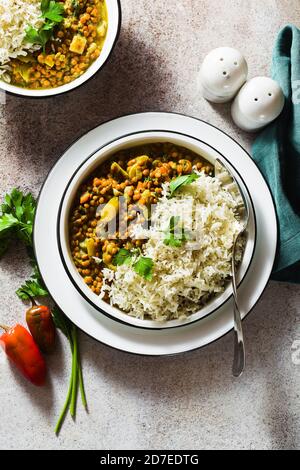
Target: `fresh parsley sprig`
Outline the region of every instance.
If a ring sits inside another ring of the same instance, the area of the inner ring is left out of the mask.
[[[63,21],[64,5],[61,3],[59,3],[54,0],[42,0],[41,5],[42,17],[51,21],[54,23],[59,23]]]
[[[128,265],[132,265],[133,270],[139,275],[145,279],[151,281],[153,277],[153,273],[154,263],[152,259],[148,257],[140,256],[136,260],[135,257],[136,255],[135,251],[130,251],[122,247],[113,259],[113,263],[115,266]]]
[[[153,273],[154,263],[152,259],[148,257],[140,257],[133,266],[134,271],[139,275],[150,282],[153,278]]]
[[[5,253],[14,239],[18,238],[24,243],[28,251],[33,269],[33,273],[30,279],[26,281],[16,292],[19,297],[23,300],[28,300],[31,298],[48,296],[49,294],[42,280],[32,253],[32,248],[33,244],[32,239],[34,217],[36,206],[36,202],[31,193],[25,195],[15,187],[10,194],[5,195],[4,202],[1,206],[0,219],[0,257]]]
[[[25,195],[15,187],[11,192],[4,197],[4,202],[1,206],[0,219],[0,257],[5,254],[13,240],[17,238],[21,240],[28,250],[33,268],[33,273],[30,279],[25,282],[16,293],[21,300],[27,300],[31,298],[48,296],[49,294],[44,284],[33,256],[32,251],[32,237],[34,216],[36,207],[36,202],[31,193]]]
[[[1,244],[0,255],[3,255],[8,248],[13,238],[16,237],[23,241],[26,246],[32,246],[32,239],[33,223],[36,203],[31,193],[24,195],[17,189],[13,189],[10,194],[5,195],[4,202],[1,206],[0,217],[0,240]]]
[[[38,297],[48,297],[49,294],[43,281],[37,266],[34,260],[32,262],[33,269],[33,273],[30,279],[25,281],[25,283],[15,292],[20,299],[25,301],[37,298]]]
[[[28,27],[26,31],[25,41],[33,44],[37,44],[42,46],[45,53],[45,46],[52,36],[54,28],[64,20],[64,5],[54,0],[41,0],[41,17],[45,20],[43,25],[37,30],[31,26]]]
[[[122,247],[114,257],[113,260],[113,264],[114,266],[129,265],[131,264],[133,256],[133,253],[130,251]]]
[[[45,47],[47,43],[50,39],[52,35],[52,27],[51,29],[49,25],[49,29],[45,29],[44,26],[40,28],[37,30],[30,26],[26,29],[26,33],[25,40],[26,41],[33,44],[37,44],[42,46],[44,53],[45,51]]]
[[[199,177],[200,176],[195,173],[191,173],[191,174],[178,177],[170,182],[170,197],[172,197],[176,191],[180,188],[185,185],[188,185],[192,183],[198,179]]]

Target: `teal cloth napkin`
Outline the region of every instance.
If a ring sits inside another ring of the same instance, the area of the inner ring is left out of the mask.
[[[273,55],[272,76],[282,87],[286,100],[285,108],[282,114],[274,123],[269,126],[259,135],[252,148],[253,157],[268,182],[276,204],[280,235],[277,256],[272,276],[274,280],[300,283],[300,30],[292,25],[288,25],[280,32],[276,42]]]

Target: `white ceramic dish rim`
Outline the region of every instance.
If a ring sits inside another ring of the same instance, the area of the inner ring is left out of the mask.
[[[121,27],[121,19],[122,15],[121,10],[121,4],[120,0],[104,0],[106,1],[108,16],[108,28],[105,43],[100,55],[81,76],[69,83],[55,88],[40,90],[32,90],[12,85],[0,80],[0,89],[8,93],[31,98],[43,98],[60,95],[75,89],[79,87],[91,79],[107,62],[115,46],[118,39]]]
[[[167,130],[187,132],[197,138],[202,135],[222,151],[227,158],[233,161],[253,191],[253,200],[257,216],[257,243],[253,261],[244,283],[240,286],[239,291],[243,319],[254,309],[266,288],[273,268],[278,244],[278,224],[274,200],[267,182],[248,152],[238,142],[215,126],[200,119],[177,113],[159,112],[146,112],[137,114],[134,113],[107,121],[95,127],[72,143],[50,170],[43,184],[39,194],[33,234],[35,254],[41,274],[56,303],[75,325],[92,338],[110,348],[133,355],[154,357],[178,355],[196,350],[215,342],[230,332],[233,327],[233,298],[212,315],[194,324],[181,328],[160,331],[135,329],[114,321],[99,313],[81,297],[68,277],[62,264],[57,246],[56,221],[60,202],[66,183],[74,171],[87,156],[93,153],[99,140],[104,143],[139,129],[152,129],[156,127]]]
[[[68,276],[80,294],[95,308],[102,314],[106,315],[115,320],[137,328],[150,329],[168,329],[182,327],[200,320],[211,314],[229,300],[232,295],[232,288],[229,282],[224,292],[214,298],[206,305],[197,312],[184,320],[175,320],[164,322],[137,319],[128,315],[117,308],[110,305],[99,298],[85,285],[74,264],[69,251],[68,230],[68,219],[70,207],[79,186],[97,167],[113,154],[121,149],[133,147],[145,143],[170,141],[178,145],[184,146],[203,156],[213,164],[215,158],[222,158],[232,169],[248,199],[250,210],[249,238],[248,238],[243,260],[239,270],[238,280],[239,286],[244,279],[251,265],[255,250],[256,240],[256,216],[251,196],[245,182],[236,169],[220,152],[207,143],[191,136],[170,131],[155,130],[151,131],[142,131],[117,138],[101,147],[86,159],[74,173],[67,186],[63,196],[59,211],[57,228],[58,246],[64,267]]]

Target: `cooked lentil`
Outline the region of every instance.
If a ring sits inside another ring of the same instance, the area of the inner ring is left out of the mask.
[[[162,184],[182,175],[191,174],[193,166],[209,175],[213,175],[214,167],[200,156],[185,148],[177,146],[171,143],[156,143],[151,145],[141,146],[119,152],[110,158],[98,168],[78,190],[70,215],[70,242],[72,256],[76,267],[86,283],[95,294],[99,295],[102,287],[102,269],[106,267],[115,268],[112,264],[114,255],[122,248],[130,249],[142,246],[143,240],[131,240],[128,230],[128,222],[135,221],[140,224],[144,219],[138,216],[138,204],[147,207],[156,203],[162,194]],[[115,218],[118,211],[118,196],[124,196],[127,207],[127,212],[121,220],[117,217],[116,234],[110,239],[98,237],[97,227],[100,219],[106,222]],[[97,211],[98,205],[105,205],[101,212]],[[104,261],[99,265],[99,260]]]

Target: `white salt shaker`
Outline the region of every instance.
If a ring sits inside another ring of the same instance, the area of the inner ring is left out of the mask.
[[[285,99],[282,90],[277,82],[267,77],[257,77],[248,81],[239,92],[234,101],[232,107],[232,117],[237,126],[246,131],[254,132],[264,127],[276,119],[281,113],[284,107]]]
[[[248,68],[246,60],[238,50],[228,47],[222,47],[213,50],[206,56],[201,67],[199,77],[199,87],[205,99],[215,103],[223,103],[231,101],[245,82],[246,82],[248,74]]]

